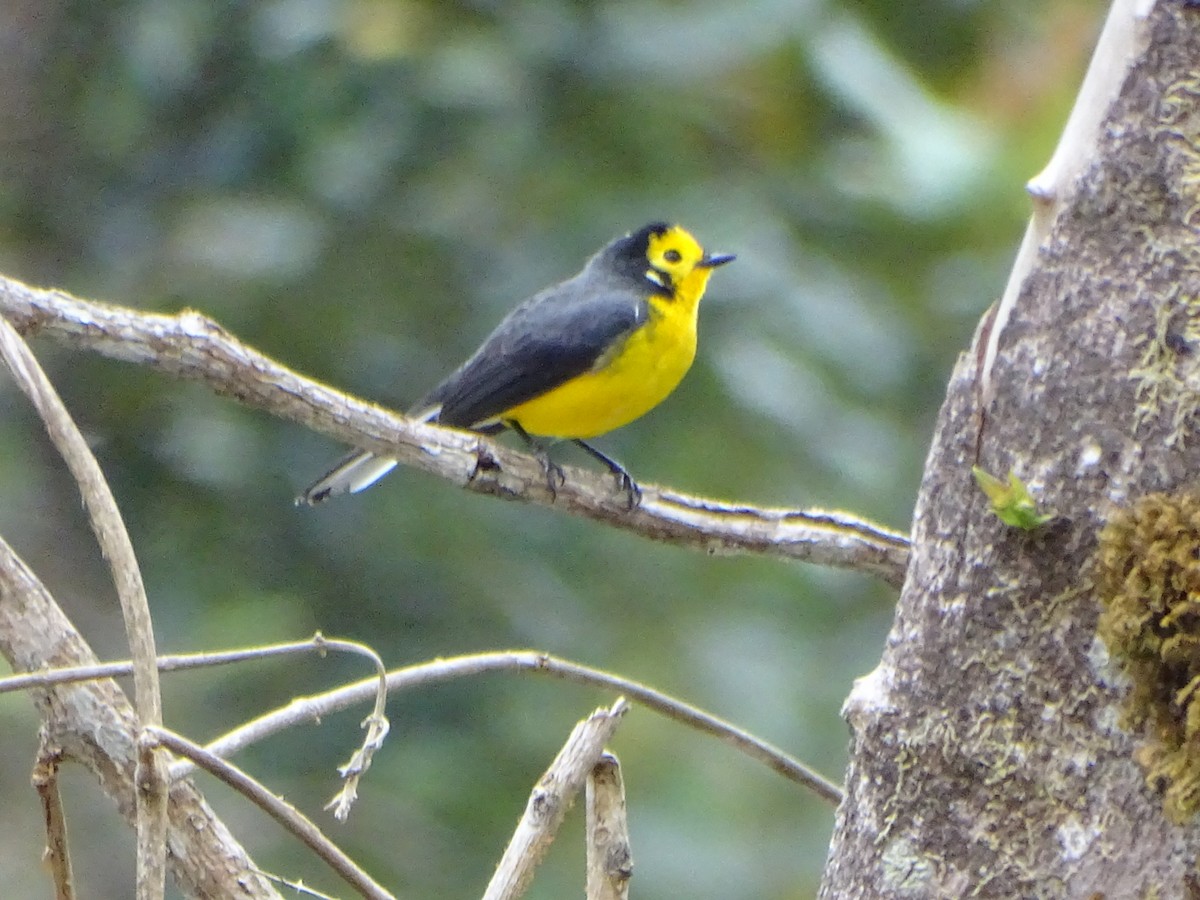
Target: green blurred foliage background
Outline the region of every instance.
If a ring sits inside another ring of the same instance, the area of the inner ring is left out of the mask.
[[[1104,10],[1098,0],[636,2],[368,0],[148,0],[103,3],[7,0],[0,20],[0,272],[146,310],[199,309],[281,362],[355,393],[402,409],[453,368],[516,300],[572,272],[605,240],[656,218],[676,219],[739,261],[716,274],[703,307],[699,361],[677,394],[643,420],[598,442],[642,480],[756,504],[843,507],[906,528],[942,386],[980,315],[1000,291],[1029,207],[1021,186],[1047,159],[1077,87]],[[290,500],[342,448],[188,384],[39,341],[35,347],[105,465],[140,554],[163,652],[211,650],[303,637],[316,629],[369,642],[391,666],[474,650],[533,647],[642,679],[733,720],[838,778],[848,749],[839,703],[880,655],[894,594],[869,579],[765,560],[705,558],[543,510],[486,500],[404,471],[367,493],[314,510],[294,510]],[[359,734],[357,711],[275,740],[238,759],[318,820],[377,877],[407,897],[476,897],[488,879],[531,786],[577,719],[610,696],[526,677],[489,677],[392,699],[393,731],[346,826],[319,811]],[[642,898],[804,898],[814,893],[832,821],[824,805],[726,747],[635,709],[613,745],[625,765],[636,866],[633,894]],[[105,659],[126,656],[117,606],[68,478],[22,398],[0,383],[0,530],[43,578]],[[203,741],[276,704],[366,673],[360,662],[303,658],[166,678],[167,723]],[[37,724],[24,697],[2,702],[0,866],[7,896],[50,896],[40,867],[40,811],[27,779]],[[85,776],[67,777],[77,873],[88,897],[131,896],[132,839]],[[344,896],[347,892],[260,814],[207,781],[211,799],[264,868]],[[582,895],[581,815],[575,813],[530,892],[535,899]]]

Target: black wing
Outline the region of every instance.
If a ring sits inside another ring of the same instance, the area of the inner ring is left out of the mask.
[[[423,409],[440,406],[437,421],[457,427],[471,427],[484,423],[511,408],[543,394],[593,367],[607,351],[642,324],[648,316],[648,304],[637,293],[609,284],[598,290],[593,278],[591,287],[581,286],[579,276],[532,297],[508,315],[470,359],[429,394],[416,408]]]

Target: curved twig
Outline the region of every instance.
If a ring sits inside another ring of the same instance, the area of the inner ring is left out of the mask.
[[[427,684],[496,671],[522,671],[539,673],[587,685],[616,689],[658,712],[724,740],[785,777],[810,788],[836,806],[841,796],[840,788],[780,750],[721,719],[639,683],[535,651],[501,651],[440,660],[399,669],[387,674],[387,686],[392,690],[410,690]],[[378,679],[368,679],[319,695],[293,700],[289,705],[266,714],[230,732],[207,746],[210,751],[226,758],[278,732],[365,701],[369,695],[368,685],[374,685],[377,707],[381,696]],[[0,693],[126,675],[132,671],[129,661],[115,662],[32,673],[0,679]],[[159,657],[159,671],[176,671],[291,653],[321,650],[312,640],[244,650]],[[194,771],[189,763],[175,763],[169,772],[174,781]]]
[[[626,697],[665,716],[720,739],[788,779],[805,786],[835,807],[843,797],[841,789],[794,757],[726,721],[636,681],[534,651],[506,651],[461,656],[392,670],[387,677],[390,692],[415,689],[424,685],[498,671],[518,671],[545,675],[595,687],[615,690]],[[257,718],[207,745],[206,750],[226,758],[250,745],[296,725],[314,721],[367,700],[377,689],[377,681],[370,678],[326,693],[293,699],[288,705]],[[180,778],[191,771],[191,765],[177,762],[171,769],[171,778]]]
[[[52,442],[66,464],[79,489],[94,534],[111,573],[120,604],[134,668],[135,707],[140,728],[162,725],[162,713],[153,625],[140,568],[114,496],[93,453],[54,388],[21,337],[8,321],[0,321],[0,356],[42,420]],[[156,900],[165,894],[167,815],[166,765],[161,754],[149,752],[139,753],[136,800],[137,816],[137,893],[139,900]]]

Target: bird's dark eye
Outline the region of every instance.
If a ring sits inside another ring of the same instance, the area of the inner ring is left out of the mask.
[[[663,257],[666,262],[673,263],[677,263],[682,259],[680,252],[674,249],[669,249],[664,252]]]

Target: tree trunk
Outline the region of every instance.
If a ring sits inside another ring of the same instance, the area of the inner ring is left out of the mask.
[[[845,708],[855,742],[821,895],[825,897],[987,897],[1172,898],[1200,896],[1196,771],[1200,773],[1200,708],[1189,705],[1200,668],[1200,601],[1200,442],[1193,433],[1200,415],[1200,5],[1176,0],[1141,5],[1117,0],[1058,154],[1030,188],[1039,204],[1007,296],[979,329],[973,349],[960,359],[943,406],[916,508],[912,562],[880,667],[857,684]],[[973,464],[1004,478],[1013,470],[1056,521],[1028,532],[1002,524],[972,479]]]

